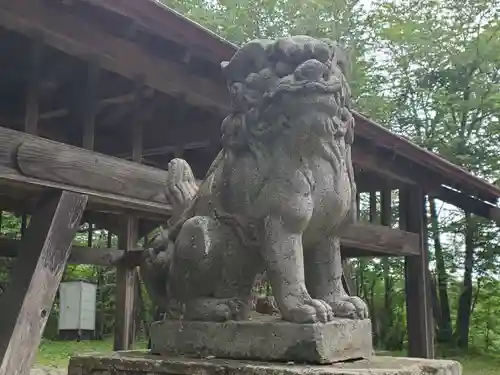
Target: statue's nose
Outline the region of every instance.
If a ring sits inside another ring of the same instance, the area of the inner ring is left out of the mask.
[[[326,65],[315,59],[311,59],[306,61],[297,67],[294,73],[296,80],[301,81],[318,81],[323,78],[327,74],[328,70]]]

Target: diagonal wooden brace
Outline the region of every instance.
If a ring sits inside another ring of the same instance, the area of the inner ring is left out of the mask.
[[[39,208],[33,216],[21,244],[21,250],[12,271],[9,286],[0,300],[1,317],[0,322],[0,375],[25,375],[29,373],[62,276],[70,253],[71,243],[78,228],[87,203],[87,196],[66,191],[59,191],[45,198],[41,203]]]

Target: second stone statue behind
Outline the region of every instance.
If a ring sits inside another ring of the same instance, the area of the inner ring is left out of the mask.
[[[297,36],[278,40],[256,40],[244,45],[229,62],[222,63],[231,98],[231,112],[222,123],[222,148],[199,187],[189,166],[184,160],[175,159],[169,164],[166,194],[173,208],[172,216],[164,232],[155,241],[154,248],[147,252],[141,266],[141,273],[152,299],[166,314],[165,321],[155,323],[152,332],[153,353],[212,356],[229,358],[326,363],[372,355],[371,328],[366,304],[358,297],[348,296],[343,288],[339,236],[345,226],[352,224],[356,217],[356,188],[351,158],[351,148],[354,138],[354,120],[350,112],[351,96],[346,77],[346,60],[342,50],[333,41]],[[249,319],[252,291],[256,276],[266,271],[281,317],[265,316]]]

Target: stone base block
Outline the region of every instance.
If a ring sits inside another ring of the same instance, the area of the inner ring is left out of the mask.
[[[166,357],[151,355],[144,352],[119,352],[109,355],[90,355],[74,357],[70,360],[68,375],[173,375],[196,375],[200,374],[207,375],[309,375],[313,374],[330,375],[461,375],[461,367],[459,363],[454,361],[391,357],[372,357],[368,359],[325,365],[272,364],[263,362],[215,359],[192,359],[184,357]]]
[[[232,321],[221,323],[212,322],[178,321],[168,320],[154,323],[151,328],[151,342],[153,354],[167,355],[184,355],[201,358],[211,356],[219,358],[242,359],[252,360],[322,364],[369,357],[373,354],[371,328],[371,320],[362,320],[338,319],[325,324],[297,324],[284,321],[277,317],[269,316],[261,316],[247,321]]]

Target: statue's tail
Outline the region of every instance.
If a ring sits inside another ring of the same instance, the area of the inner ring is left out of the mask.
[[[153,240],[149,249],[145,251],[139,268],[141,276],[152,302],[162,310],[167,312],[168,306],[167,286],[169,275],[170,263],[173,251],[173,244],[169,237],[175,223],[179,222],[186,210],[191,205],[197,194],[198,188],[193,172],[188,163],[184,159],[175,158],[169,162],[167,170],[167,177],[165,191],[165,195],[172,208],[172,212],[166,229],[161,231]]]
[[[171,224],[177,222],[181,217],[184,212],[195,198],[198,191],[198,186],[195,177],[189,164],[184,160],[176,157],[169,162],[167,170],[167,176],[165,194],[168,201],[172,207],[172,214],[170,220]]]

